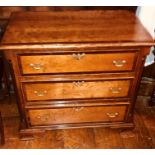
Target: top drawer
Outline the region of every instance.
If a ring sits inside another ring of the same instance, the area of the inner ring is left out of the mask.
[[[84,72],[88,73],[95,72],[108,72],[127,71],[131,71],[134,69],[135,63],[137,57],[137,53],[135,52],[127,52],[125,53],[79,53],[59,54],[48,54],[28,55],[23,55],[19,56],[19,60],[21,65],[22,70],[22,74],[47,74],[54,73],[52,74],[65,73],[73,73]]]

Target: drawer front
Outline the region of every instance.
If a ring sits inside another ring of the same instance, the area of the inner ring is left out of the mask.
[[[90,98],[100,98],[119,97],[127,97],[128,95],[131,81],[129,80],[112,80],[110,81],[85,81],[63,82],[43,83],[32,83],[34,84],[27,83],[23,85],[23,87],[27,101],[44,100],[53,100],[60,99],[58,100],[65,99],[71,99]]]
[[[46,55],[20,56],[20,61],[22,70],[22,74],[38,74],[59,73],[64,73],[93,72],[101,72],[120,71],[129,71],[133,70],[134,64],[136,57],[136,53],[107,53],[103,54],[103,53],[98,54],[78,53],[72,53],[74,54],[56,55]]]
[[[30,110],[28,112],[30,123],[32,126],[37,125],[64,124],[71,123],[75,123],[94,122],[108,122],[119,121],[123,121],[125,116],[126,110],[127,107],[123,105],[121,106],[107,106],[89,107],[71,107],[67,108],[49,109]]]

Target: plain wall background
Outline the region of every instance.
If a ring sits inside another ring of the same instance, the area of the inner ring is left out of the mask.
[[[153,38],[155,41],[155,6],[139,6],[137,9],[136,14],[144,26],[146,28]],[[150,53],[147,57],[145,64],[145,66],[152,65],[150,64],[154,63],[155,56],[154,55],[152,52],[154,49],[154,47],[152,47],[150,51]]]

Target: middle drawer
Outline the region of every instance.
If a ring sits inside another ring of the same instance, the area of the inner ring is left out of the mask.
[[[128,97],[131,84],[131,80],[127,79],[123,80],[119,80],[91,81],[79,81],[51,82],[46,82],[38,83],[40,82],[34,83],[25,83],[23,84],[23,88],[26,100],[27,101],[31,101],[54,100],[73,99],[78,99],[97,98],[103,98],[122,97]]]

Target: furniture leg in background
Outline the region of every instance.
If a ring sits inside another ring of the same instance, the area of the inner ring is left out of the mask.
[[[150,106],[151,106],[155,105],[155,85],[154,87],[151,98],[150,102]],[[155,46],[154,49],[153,53],[155,56]],[[155,62],[154,64],[154,73],[155,71]],[[155,60],[154,59],[154,61],[155,61]],[[154,75],[155,77],[155,74]]]
[[[139,91],[139,96],[145,96],[145,99],[147,96],[148,100],[149,106],[151,106],[155,105],[155,63],[154,63],[150,65],[143,68],[145,69],[143,71],[141,83]],[[154,56],[155,55],[155,51],[153,51]]]
[[[11,96],[10,92],[11,90],[11,86],[10,88],[11,82],[10,77],[9,68],[6,62],[5,61],[4,57],[2,56],[4,55],[0,55],[0,88],[1,92],[0,99],[4,99],[7,95],[8,96],[10,101],[10,96]]]
[[[0,114],[0,145],[3,145],[5,142],[4,134],[4,130],[2,118],[1,113]]]
[[[150,106],[154,106],[155,104],[155,86],[151,97],[150,104]]]
[[[0,98],[1,100],[5,98],[6,97],[8,97],[9,100],[7,101],[10,102],[11,100],[11,93],[14,93],[14,89],[13,87],[12,80],[10,72],[10,67],[8,63],[5,59],[3,55],[3,53],[1,50],[0,55]],[[3,21],[0,17],[0,41],[2,37],[5,30],[6,24],[7,26],[7,22],[4,18]]]
[[[1,55],[0,58],[0,91],[2,88],[2,83],[3,71],[3,61]]]

